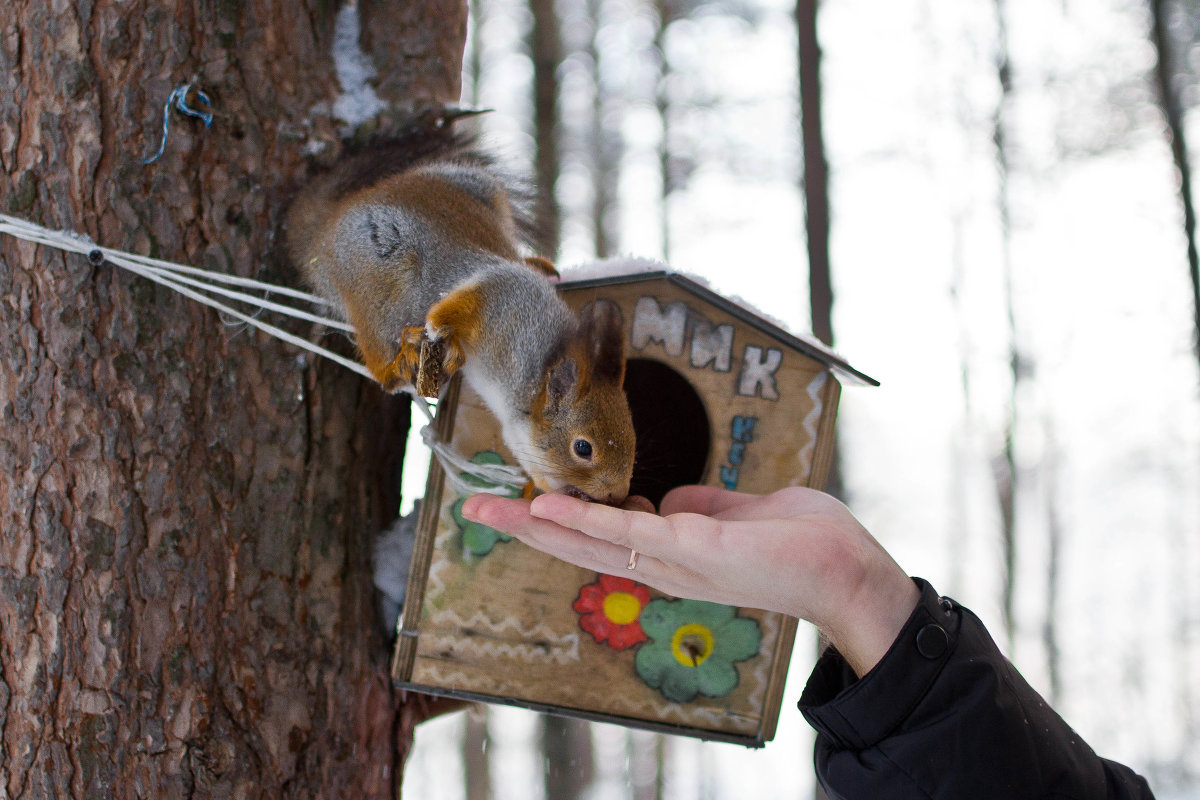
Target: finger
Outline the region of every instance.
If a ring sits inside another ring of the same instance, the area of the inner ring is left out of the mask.
[[[529,512],[530,500],[504,498],[486,494],[480,494],[467,498],[462,507],[462,513],[465,518],[528,542],[535,541],[553,543],[563,540],[563,531],[579,536],[579,531],[570,531],[551,521],[544,520],[531,516]]]
[[[625,573],[630,556],[630,548],[590,536],[577,530],[559,525],[555,522],[534,517],[529,514],[529,501],[508,499],[482,494],[466,499],[462,509],[464,517],[509,534],[537,549],[561,559],[588,569],[618,575]],[[639,559],[638,569],[642,570],[651,563],[649,559]]]
[[[661,519],[650,513],[620,509],[586,502],[563,495],[548,494],[535,498],[530,507],[530,514],[540,519],[553,521],[558,524],[622,546],[637,549],[633,540],[653,535],[650,530],[656,523],[661,524]]]
[[[621,504],[620,508],[630,511],[639,511],[653,514],[656,513],[653,503],[647,498],[637,495],[631,495]]]
[[[606,541],[641,552],[671,564],[685,564],[695,560],[695,551],[703,549],[720,536],[720,522],[706,516],[693,514],[677,514],[668,519],[649,513],[619,509],[586,502],[562,495],[542,495],[531,502],[530,513],[534,516],[584,533],[593,538]]]
[[[693,485],[679,487],[669,491],[660,504],[660,513],[664,516],[677,513],[694,513],[711,516],[758,500],[760,496],[728,490],[718,487]]]
[[[461,508],[461,512],[466,519],[493,527],[497,527],[496,523],[514,525],[528,515],[529,500],[513,499],[482,493],[467,497]]]
[[[579,504],[586,509],[603,509],[621,516],[653,521],[670,530],[672,524],[651,514],[617,510],[559,495],[543,495],[532,502],[500,498],[490,495],[477,495],[463,503],[464,516],[510,534],[532,547],[586,569],[608,574],[633,578],[639,582],[676,596],[729,602],[734,596],[724,594],[706,577],[711,570],[698,571],[673,559],[657,557],[649,548],[657,545],[652,536],[637,540],[641,547],[635,548],[592,536],[571,527],[565,527],[552,520],[535,517],[529,513],[532,508],[541,506],[540,514],[563,510],[554,506]],[[695,551],[705,552],[718,537],[718,524],[709,518],[685,513],[674,518],[683,521],[686,541],[675,546],[682,556],[695,555]],[[637,549],[639,554],[634,571],[628,568],[631,549]],[[668,531],[657,543],[676,536],[675,531]]]

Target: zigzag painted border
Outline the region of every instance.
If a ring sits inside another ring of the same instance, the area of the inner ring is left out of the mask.
[[[444,648],[482,659],[487,658],[504,657],[530,663],[550,661],[566,664],[578,661],[579,634],[575,631],[565,634],[558,634],[543,623],[527,628],[511,617],[494,622],[479,611],[466,620],[452,610],[445,609],[431,616],[426,623],[433,629],[421,635],[421,650]],[[458,632],[468,630],[483,630],[492,635],[511,639],[514,633],[521,639],[548,643],[547,647],[525,644],[509,644],[474,638],[467,639]],[[449,628],[452,633],[438,633]]]
[[[756,684],[746,699],[751,708],[762,709],[766,691],[770,681],[770,675],[773,662],[772,655],[777,645],[780,631],[779,614],[768,614],[759,621],[763,634],[757,659],[758,663],[752,674]]]
[[[536,638],[561,645],[560,651],[521,644],[502,644],[463,638],[453,633],[440,635],[434,632],[424,633],[421,638],[421,650],[445,648],[480,659],[504,657],[530,662],[552,661],[563,664],[578,660],[579,634],[556,635],[542,624],[526,629],[511,619],[494,622],[477,613],[465,621],[452,611],[444,610],[428,620],[433,625],[481,628],[498,635],[505,631],[514,631],[523,638]],[[752,734],[758,729],[761,718],[727,711],[659,703],[649,705],[617,694],[608,698],[608,706],[602,713],[624,714],[636,718],[655,718],[659,721],[718,730],[731,730]],[[747,705],[753,709],[759,709],[768,686],[771,663],[770,653],[778,639],[779,627],[777,615],[770,615],[759,623],[764,626],[763,646],[757,656],[758,663],[750,676],[755,685],[747,698]],[[435,684],[452,688],[470,685],[473,681],[466,673],[452,669],[443,669],[433,659],[425,658],[422,668]]]
[[[813,402],[813,406],[802,422],[803,429],[808,435],[807,442],[797,455],[801,468],[802,473],[806,476],[811,473],[812,463],[812,458],[818,436],[817,428],[823,409],[820,393],[829,377],[829,372],[822,371],[806,386],[806,392]]]
[[[449,560],[443,555],[448,552],[451,541],[457,532],[454,524],[449,518],[449,509],[459,497],[452,490],[446,489],[444,501],[439,509],[438,532],[435,536],[433,548],[433,556],[427,576],[427,583],[424,603],[427,607],[446,592],[447,588],[441,573],[450,567]]]
[[[618,695],[611,698],[609,706],[599,713],[681,725],[698,728],[710,728],[714,730],[752,735],[758,730],[759,719],[729,712],[664,705],[651,708]],[[478,680],[459,670],[448,668],[444,669],[439,665],[426,660],[422,665],[423,676],[430,684],[456,690],[469,688],[470,691],[479,691]],[[653,712],[653,720],[647,712]]]

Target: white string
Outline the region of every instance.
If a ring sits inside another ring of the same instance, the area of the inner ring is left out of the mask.
[[[485,493],[506,496],[523,489],[529,480],[519,466],[498,464],[480,464],[464,458],[438,437],[433,425],[434,419],[429,403],[416,392],[415,388],[409,387],[415,405],[426,418],[427,422],[420,431],[423,440],[442,466],[445,476],[460,496],[478,493]],[[469,475],[477,479],[480,483],[467,481],[464,475]]]
[[[242,321],[272,336],[326,358],[368,379],[375,380],[366,367],[318,345],[244,313],[188,287],[192,287],[264,309],[352,333],[353,327],[342,321],[314,314],[249,294],[211,285],[217,283],[257,289],[321,306],[329,305],[323,298],[301,291],[234,275],[206,270],[98,246],[90,238],[73,232],[52,230],[18,218],[0,214],[0,232],[31,242],[85,255],[93,261],[97,252],[108,262],[174,290],[187,297]],[[421,430],[422,437],[442,466],[447,479],[460,495],[479,493],[506,495],[525,486],[527,479],[519,467],[507,465],[479,464],[463,458],[437,436],[429,403],[412,387],[405,388],[428,422]],[[465,480],[465,475],[472,476],[485,485]]]
[[[151,272],[162,277],[171,276],[168,280],[175,281],[246,303],[256,305],[262,308],[296,318],[320,324],[350,333],[354,332],[353,326],[342,321],[317,315],[251,295],[207,284],[202,281],[187,277],[178,271],[168,271],[153,267],[140,267],[146,272],[138,272],[149,277]],[[109,258],[114,264],[117,257]]]
[[[131,253],[109,249],[95,244],[89,237],[69,231],[52,230],[16,217],[0,214],[0,232],[8,233],[14,237],[49,245],[72,252],[88,255],[94,250],[99,251],[107,259],[116,256],[150,267],[179,273],[199,276],[214,282],[253,288],[295,298],[319,306],[329,305],[326,300],[316,295],[289,287],[271,284],[235,275],[202,269]]]
[[[374,379],[370,372],[362,364],[343,357],[323,347],[249,315],[243,313],[227,305],[187,288],[175,280],[126,260],[120,256],[107,258],[112,263],[134,273],[173,289],[183,295],[238,319],[270,335],[319,355],[323,356],[369,379]]]

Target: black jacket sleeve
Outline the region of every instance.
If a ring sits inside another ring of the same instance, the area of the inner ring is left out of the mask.
[[[934,798],[981,800],[1025,798],[1134,799],[1153,798],[1146,781],[1127,767],[1099,758],[1026,682],[999,651],[980,620],[968,610],[938,596],[927,582],[916,579],[923,596],[881,663],[859,680],[832,647],[820,657],[800,700],[800,710],[818,732],[815,755],[818,778],[832,800]]]

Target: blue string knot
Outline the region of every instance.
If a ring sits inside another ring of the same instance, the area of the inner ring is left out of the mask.
[[[187,115],[204,120],[205,128],[211,127],[213,119],[212,112],[190,107],[187,103],[187,96],[192,87],[191,83],[185,83],[175,88],[169,96],[164,106],[162,130],[162,137],[159,148],[155,155],[147,159],[141,159],[143,164],[150,164],[157,160],[164,152],[169,132],[170,107],[174,104],[177,110]],[[211,101],[205,92],[196,87],[195,94],[203,104],[211,108]]]

